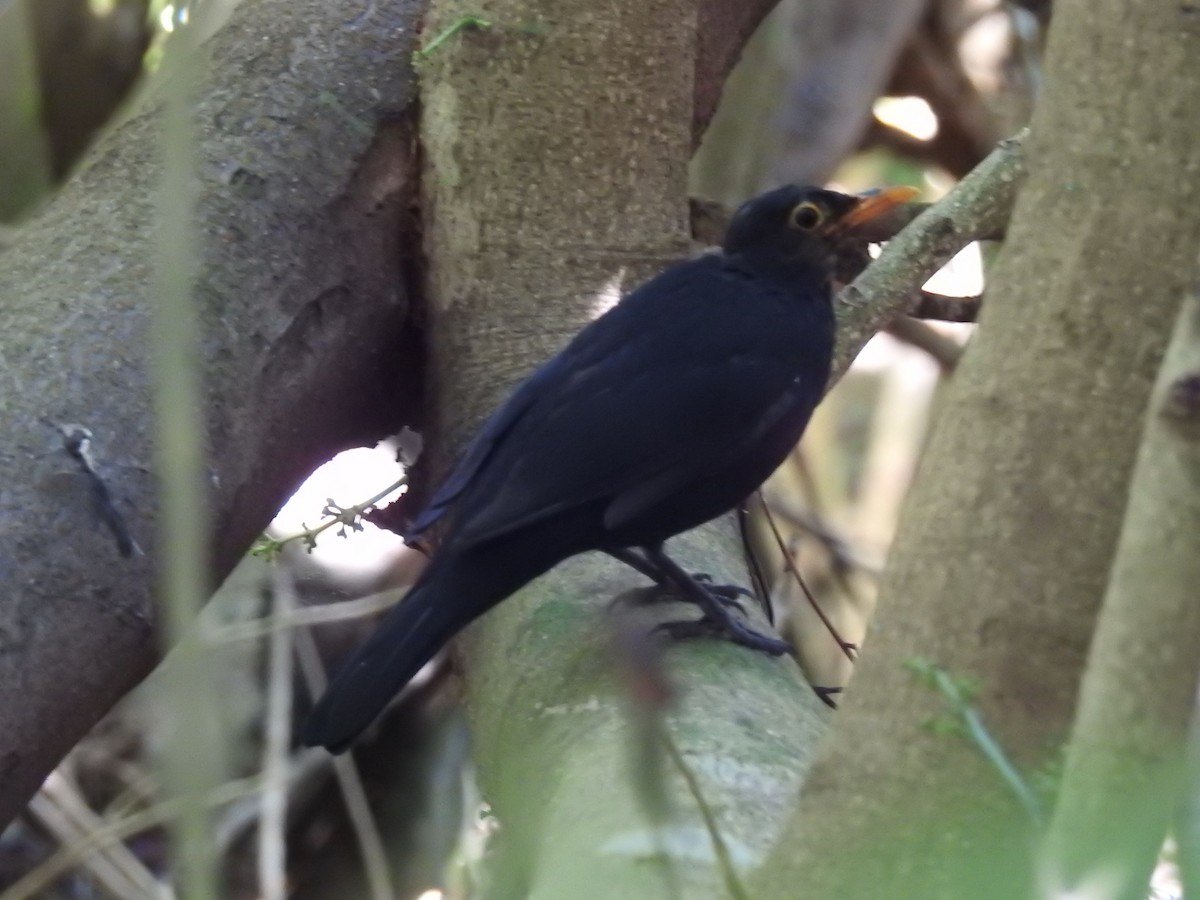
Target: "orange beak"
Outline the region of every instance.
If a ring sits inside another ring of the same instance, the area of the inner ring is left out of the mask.
[[[867,191],[856,196],[857,204],[831,224],[830,231],[841,233],[861,226],[904,204],[916,197],[920,191],[914,188],[905,186],[896,186]]]

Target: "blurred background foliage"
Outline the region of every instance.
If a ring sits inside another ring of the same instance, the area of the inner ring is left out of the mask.
[[[419,572],[424,558],[386,531],[358,524],[326,529],[308,554],[302,540],[283,545],[274,561],[250,555],[196,625],[220,663],[231,772],[213,806],[223,897],[468,897],[494,828],[472,785],[466,734],[448,664],[441,660],[403,694],[354,755],[333,760],[321,751],[293,750],[292,733],[331,665],[370,628],[370,614],[395,601]],[[922,0],[915,22],[890,0],[857,0],[834,4],[783,0],[749,43],[692,165],[693,194],[729,205],[782,182],[827,183],[850,191],[884,183],[912,184],[933,201],[1028,118],[1037,96],[1041,47],[1052,6],[1048,1]],[[811,682],[834,690],[849,680],[903,499],[919,462],[931,411],[973,325],[908,321],[877,337],[823,404],[799,448],[748,506],[743,520],[754,567]],[[171,48],[174,32],[219,28],[234,0],[174,4],[153,0],[0,0],[0,221],[13,228],[49,199],[101,133],[120,119]],[[162,739],[153,716],[165,682],[161,669],[111,713],[53,774],[24,815],[0,837],[0,898],[169,897],[171,863],[163,828],[178,811],[160,789]],[[350,507],[404,476],[395,445],[346,453],[319,471],[279,515],[277,538],[319,523],[328,497]],[[975,296],[983,289],[985,256],[970,246],[929,287],[943,294]],[[294,651],[297,666],[279,664]]]
[[[102,130],[115,124],[142,84],[146,74],[157,70],[172,33],[179,27],[194,27],[205,33],[219,26],[233,6],[233,0],[200,0],[172,3],[161,0],[5,0],[0,6],[0,221],[9,224],[31,213],[67,177]]]

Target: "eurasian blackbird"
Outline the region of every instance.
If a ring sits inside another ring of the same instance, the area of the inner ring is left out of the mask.
[[[673,266],[640,287],[583,329],[560,353],[529,376],[490,418],[413,524],[410,541],[440,522],[441,540],[430,566],[338,673],[306,723],[304,741],[337,752],[345,749],[430,658],[464,626],[572,554],[596,550],[610,553],[701,606],[702,619],[666,626],[676,636],[711,634],[768,653],[786,652],[786,643],[750,629],[730,609],[731,594],[698,580],[663,553],[664,541],[736,507],[774,471],[798,441],[829,381],[835,333],[831,279],[833,257],[866,223],[913,196],[911,188],[891,188],[855,196],[810,187],[786,186],[749,200],[733,216],[721,249]]]

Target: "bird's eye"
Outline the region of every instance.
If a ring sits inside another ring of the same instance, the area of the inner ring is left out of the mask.
[[[824,219],[824,215],[821,209],[814,202],[806,201],[794,207],[789,217],[789,223],[792,227],[804,230],[811,230],[818,226]]]

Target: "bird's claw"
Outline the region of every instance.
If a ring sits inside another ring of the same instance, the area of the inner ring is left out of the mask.
[[[654,631],[663,633],[676,640],[686,640],[707,637],[722,639],[733,643],[776,656],[788,653],[790,649],[789,645],[781,639],[770,637],[745,626],[733,619],[721,620],[706,615],[696,620],[671,621],[661,623],[655,627]]]
[[[713,577],[706,573],[693,573],[693,579],[708,589],[710,593],[728,598],[744,597],[751,598],[755,595],[751,590],[736,584],[715,584]]]
[[[736,585],[728,584],[711,584],[702,582],[702,585],[710,596],[724,608],[735,610],[742,616],[746,617],[746,611],[744,606],[738,598],[744,596],[752,596],[749,591]],[[694,602],[685,595],[681,597],[687,602]]]
[[[610,604],[610,609],[625,604],[640,606],[666,601],[681,602],[697,605],[701,602],[672,585],[661,585],[637,592],[627,592],[614,598]],[[738,597],[754,597],[753,593],[745,588],[732,584],[713,584],[710,576],[700,573],[694,578],[714,600],[726,609],[735,610],[742,616],[746,616],[746,610]]]

